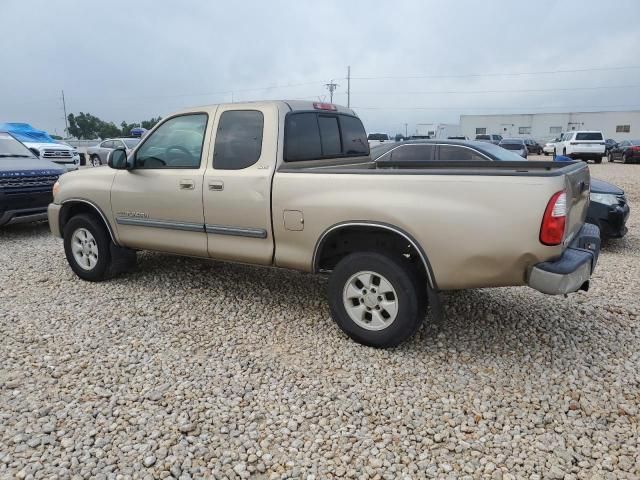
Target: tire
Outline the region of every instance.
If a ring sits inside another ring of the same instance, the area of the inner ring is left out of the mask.
[[[607,157],[608,161],[608,162],[613,163],[614,163],[614,159],[612,153],[609,152]]]
[[[100,157],[96,155],[92,155],[90,159],[91,163],[92,166],[94,167],[101,166],[102,164]]]
[[[624,164],[628,163],[628,161],[626,153],[622,155],[622,163],[624,163]]]
[[[423,277],[416,273],[416,269],[402,257],[396,258],[383,253],[373,252],[361,252],[350,254],[341,260],[334,269],[329,279],[328,286],[329,303],[332,316],[337,325],[350,337],[357,342],[371,347],[382,348],[397,346],[415,333],[425,316],[426,302],[426,290]]]
[[[103,224],[93,216],[86,214],[81,214],[71,218],[64,227],[64,249],[67,260],[71,268],[77,276],[85,280],[96,282],[108,278],[112,262],[111,253],[111,239]]]
[[[566,148],[564,148],[563,151],[563,156],[566,156]]]
[[[547,152],[543,152],[544,156],[548,156],[550,154]]]
[[[595,159],[594,158],[594,162],[597,164],[601,164],[602,162],[602,157],[600,157]]]

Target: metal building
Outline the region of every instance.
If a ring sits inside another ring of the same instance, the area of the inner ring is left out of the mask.
[[[612,138],[618,141],[628,139],[640,139],[640,110],[630,111],[576,112],[566,113],[501,114],[491,115],[460,115],[460,122],[463,134],[472,139],[478,134],[499,134],[505,137],[518,137],[533,138],[539,141],[545,141],[555,139],[562,132],[574,130],[599,130],[603,132],[605,138]]]

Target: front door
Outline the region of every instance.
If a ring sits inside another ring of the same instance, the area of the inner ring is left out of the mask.
[[[271,182],[276,163],[278,126],[278,111],[276,105],[256,104],[250,108],[231,105],[219,108],[214,126],[215,136],[213,151],[208,160],[203,185],[204,214],[207,234],[209,257],[267,265],[272,262],[274,244],[271,225]]]
[[[166,120],[144,140],[133,154],[133,169],[118,171],[114,179],[111,195],[112,208],[120,241],[124,246],[206,257],[207,252],[202,203],[202,183],[205,166],[201,158],[207,158],[202,147],[208,144],[207,124],[209,116],[205,113],[191,113],[172,117]]]

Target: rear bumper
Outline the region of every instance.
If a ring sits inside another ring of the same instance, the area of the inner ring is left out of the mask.
[[[595,268],[600,250],[600,236],[598,227],[592,224],[585,224],[571,244],[562,254],[559,258],[552,261],[543,262],[534,266],[531,271],[527,282],[529,286],[543,293],[553,295],[572,293],[580,289],[587,290],[590,277]]]
[[[602,152],[575,152],[569,153],[565,156],[567,156],[573,159],[600,159],[605,155],[604,151]]]

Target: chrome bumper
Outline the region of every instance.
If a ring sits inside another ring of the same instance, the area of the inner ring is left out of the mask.
[[[571,244],[563,253],[560,258],[553,261],[543,262],[534,266],[531,271],[527,282],[529,286],[543,293],[554,295],[571,293],[581,289],[588,290],[590,277],[596,266],[600,248],[600,238],[598,226],[590,224],[585,224]]]

